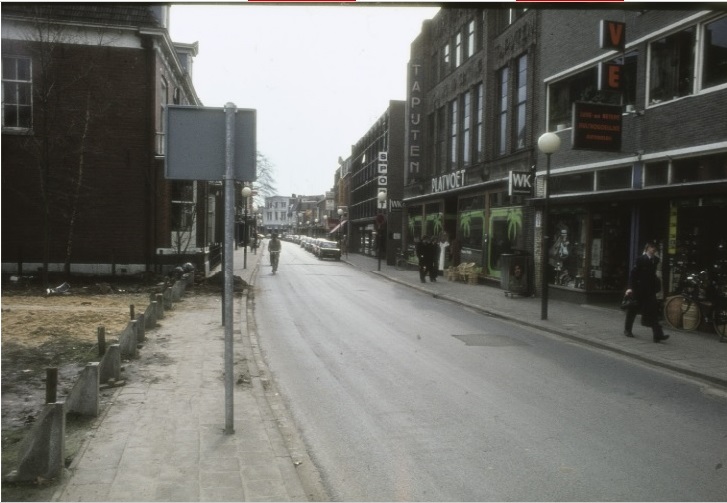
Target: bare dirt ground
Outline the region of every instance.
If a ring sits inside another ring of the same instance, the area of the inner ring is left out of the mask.
[[[134,306],[136,315],[143,313],[149,304],[150,294],[162,291],[162,285],[121,285],[109,283],[78,284],[67,293],[48,296],[41,288],[14,284],[4,278],[1,302],[2,384],[2,479],[17,466],[22,441],[31,429],[45,402],[46,396],[46,369],[52,367],[58,368],[57,396],[60,401],[68,394],[80,370],[90,361],[98,361],[98,327],[103,326],[106,334],[106,345],[114,343],[131,318],[130,305]],[[52,481],[38,481],[34,484],[2,483],[2,500],[26,501],[43,500],[48,497],[48,486],[52,486]],[[75,418],[68,416],[66,429],[66,465],[70,463],[82,444],[90,419]],[[113,390],[102,393],[102,408]]]

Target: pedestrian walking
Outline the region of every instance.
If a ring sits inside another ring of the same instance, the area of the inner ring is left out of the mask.
[[[427,262],[429,254],[428,250],[429,244],[429,237],[424,235],[417,243],[415,249],[417,257],[419,268],[419,273],[421,282],[425,284],[428,270],[427,267]]]
[[[441,232],[438,245],[438,275],[443,275],[445,269],[446,263],[446,259],[449,251],[448,249],[450,245],[448,236],[446,232]]]
[[[669,335],[665,334],[659,322],[659,309],[657,294],[661,289],[661,282],[656,273],[659,262],[659,257],[655,255],[657,245],[650,240],[645,246],[643,254],[637,258],[629,276],[628,288],[625,293],[626,297],[633,297],[637,304],[627,307],[624,334],[628,337],[634,337],[632,330],[635,317],[640,311],[642,318],[642,325],[651,327],[654,343],[668,339]]]
[[[436,282],[438,272],[437,265],[438,252],[439,252],[438,240],[436,236],[431,236],[425,249],[426,251],[426,266],[429,273],[430,281],[432,282]]]

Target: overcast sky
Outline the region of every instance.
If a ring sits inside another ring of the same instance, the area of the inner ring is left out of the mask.
[[[386,110],[390,100],[404,100],[406,96],[406,77],[411,43],[421,31],[422,20],[433,18],[439,8],[428,6],[381,6],[342,4],[333,6],[176,4],[171,9],[170,33],[174,42],[199,43],[199,55],[195,58],[193,78],[197,92],[205,107],[223,107],[228,101],[240,108],[257,109],[257,149],[273,163],[278,195],[321,194],[332,189],[338,157],[348,158],[351,148]]]

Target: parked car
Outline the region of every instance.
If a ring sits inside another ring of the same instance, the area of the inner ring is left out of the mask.
[[[317,255],[319,259],[331,258],[337,260],[341,260],[341,251],[337,242],[326,240],[321,240],[318,244],[318,251]]]

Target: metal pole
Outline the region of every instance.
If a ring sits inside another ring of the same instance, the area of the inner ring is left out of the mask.
[[[541,241],[542,245],[541,258],[541,280],[542,284],[541,307],[541,320],[548,320],[548,280],[547,276],[548,266],[548,244],[549,236],[547,235],[548,231],[549,199],[549,186],[550,166],[551,154],[546,154],[546,173],[544,181],[544,205],[541,230],[542,236]]]
[[[224,365],[225,371],[225,434],[234,434],[234,408],[233,399],[234,381],[233,358],[233,243],[235,239],[234,206],[234,177],[233,173],[234,153],[234,136],[236,107],[234,103],[229,102],[224,106],[226,123],[225,153],[226,165],[224,180],[225,202],[225,233],[224,248],[225,252],[224,273],[224,281],[225,359]]]
[[[248,197],[244,197],[244,221],[243,244],[243,269],[246,269],[247,261],[247,248],[249,231],[248,226]]]

